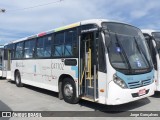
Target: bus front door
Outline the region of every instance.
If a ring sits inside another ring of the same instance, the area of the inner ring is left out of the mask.
[[[97,45],[96,32],[88,32],[90,33],[85,33],[81,34],[80,47],[80,90],[81,94],[85,100],[85,98],[95,101],[97,99],[98,93],[98,88],[97,77],[98,79],[97,72],[97,68],[98,58],[97,56],[98,52]]]

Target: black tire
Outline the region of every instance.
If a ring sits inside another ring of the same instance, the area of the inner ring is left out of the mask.
[[[71,104],[75,104],[78,103],[79,99],[79,98],[76,97],[76,86],[74,81],[70,78],[66,78],[63,80],[62,87],[62,93],[64,101]]]
[[[18,70],[15,74],[15,82],[17,87],[22,87],[23,85],[21,81],[21,76],[19,71]]]

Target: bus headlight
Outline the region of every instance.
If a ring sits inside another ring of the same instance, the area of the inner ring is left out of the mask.
[[[127,88],[127,84],[126,86],[125,82],[115,75],[113,75],[113,79],[114,83],[115,83],[122,88],[125,89]]]

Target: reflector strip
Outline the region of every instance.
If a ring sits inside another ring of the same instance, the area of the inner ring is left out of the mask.
[[[66,29],[73,28],[81,25],[79,24],[81,23],[76,23],[66,26],[55,29],[55,32],[61,31]]]
[[[38,37],[41,37],[47,34],[44,32],[43,32],[39,34],[38,33]]]
[[[104,89],[100,89],[100,92],[104,92]]]

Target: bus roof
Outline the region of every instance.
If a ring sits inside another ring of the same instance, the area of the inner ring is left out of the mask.
[[[152,36],[152,32],[160,32],[160,30],[147,29],[141,29],[142,33],[146,33],[150,35],[151,36]]]
[[[27,37],[12,41],[10,43],[4,44],[7,45],[12,43],[16,43],[22,41],[23,41],[34,38],[49,34],[60,31],[72,28],[77,27],[81,25],[94,24],[98,24],[96,25],[101,26],[101,23],[104,22],[111,22],[120,23],[127,24],[122,22],[112,20],[102,19],[89,19],[91,20],[86,20],[71,24],[61,27],[47,31],[36,34],[31,36]],[[129,23],[128,25],[130,25]]]
[[[147,34],[151,35],[153,34],[151,33],[156,31],[152,29],[141,29],[142,33],[147,33]]]
[[[4,48],[4,45],[0,45],[0,48]]]

